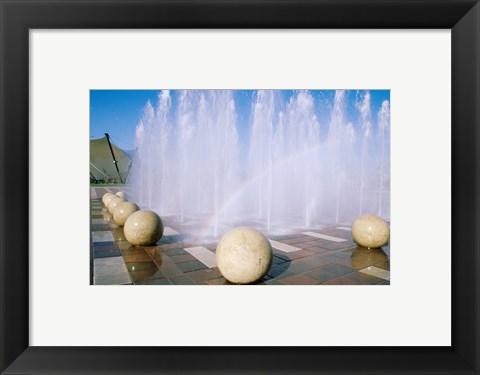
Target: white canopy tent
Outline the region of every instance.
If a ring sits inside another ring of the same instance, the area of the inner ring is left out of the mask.
[[[124,183],[128,177],[128,175],[131,165],[131,161],[125,152],[109,141],[109,137],[107,133],[104,137],[97,139],[90,140],[90,175],[91,181],[109,183]]]

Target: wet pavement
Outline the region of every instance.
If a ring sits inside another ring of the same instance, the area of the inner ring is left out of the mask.
[[[118,227],[113,221],[106,222],[102,212],[104,208],[101,198],[106,192],[118,192],[119,188],[95,188],[91,187],[91,209],[90,284],[95,285],[231,285],[222,275],[215,263],[216,243],[196,243],[182,234],[188,231],[180,225],[162,217],[165,228],[164,235],[155,246],[132,246],[124,237],[122,227]],[[390,254],[389,245],[379,249],[368,249],[357,246],[353,241],[349,226],[330,225],[280,236],[270,236],[273,252],[272,264],[266,276],[255,284],[264,285],[390,285]]]

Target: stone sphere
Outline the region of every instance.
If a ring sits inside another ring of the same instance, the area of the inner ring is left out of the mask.
[[[105,203],[105,199],[108,197],[114,195],[110,192],[105,193],[102,197],[102,202]]]
[[[354,221],[352,228],[352,232],[353,240],[361,246],[368,248],[379,248],[385,245],[389,240],[390,232],[388,224],[380,217],[375,215],[367,214],[361,216]]]
[[[113,213],[118,206],[120,204],[127,201],[124,198],[116,197],[109,201],[108,208],[111,214],[113,215]]]
[[[131,214],[127,219],[124,226],[124,234],[127,241],[136,246],[148,246],[153,245],[162,237],[164,228],[160,217],[154,212],[147,210],[140,210]]]
[[[113,212],[113,217],[116,223],[120,226],[124,226],[125,223],[128,217],[133,213],[139,210],[139,208],[135,203],[126,201],[121,203],[120,203]]]
[[[250,284],[260,279],[267,273],[271,266],[272,260],[272,248],[270,243],[264,235],[255,229],[246,227],[237,227],[226,233],[221,239],[217,246],[216,253],[216,259],[219,270],[224,277],[229,281],[236,284]]]
[[[111,195],[106,196],[104,200],[104,205],[108,208],[110,201],[115,198],[118,198],[115,194],[111,193],[106,193]]]
[[[126,196],[125,192],[121,191],[118,191],[116,194],[116,196],[123,198],[126,198]]]

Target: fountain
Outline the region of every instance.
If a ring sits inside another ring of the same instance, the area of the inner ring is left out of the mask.
[[[388,99],[383,102],[374,121],[370,92],[358,92],[355,105],[349,105],[346,91],[322,91],[327,99],[319,101],[318,92],[306,91],[257,90],[251,93],[249,99],[249,116],[240,116],[238,92],[231,90],[190,90],[172,91],[164,90],[159,93],[156,105],[147,102],[136,130],[137,155],[131,173],[135,196],[140,205],[182,224],[189,232],[216,239],[232,227],[240,224],[253,226],[266,233],[285,233],[297,229],[318,227],[326,223],[351,224],[359,214],[372,212],[389,219],[389,134],[390,112]]]

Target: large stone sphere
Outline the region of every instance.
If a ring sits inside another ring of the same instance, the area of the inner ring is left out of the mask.
[[[116,198],[118,197],[114,194],[112,193],[108,193],[104,195],[104,199],[103,201],[104,205],[108,208],[109,204],[112,199]]]
[[[127,199],[126,198],[126,196],[125,192],[121,191],[118,191],[116,194],[116,196],[123,198]]]
[[[123,198],[117,197],[109,201],[108,208],[111,214],[113,215],[115,209],[122,203],[127,201]]]
[[[127,241],[136,246],[148,246],[153,245],[162,237],[164,228],[160,217],[154,212],[147,210],[140,210],[131,214],[127,219],[124,226],[124,234]]]
[[[255,229],[246,227],[237,227],[226,233],[221,239],[216,250],[216,259],[219,270],[224,277],[229,281],[236,284],[250,284],[262,278],[269,271],[272,261],[272,250],[271,245],[267,238],[261,233]]]
[[[113,217],[116,223],[120,226],[124,226],[125,223],[128,217],[135,212],[139,210],[139,208],[135,203],[126,201],[121,203],[116,207],[116,208],[113,213]]]
[[[353,240],[361,246],[368,248],[379,248],[385,245],[389,240],[390,232],[388,224],[380,217],[375,215],[367,214],[361,216],[354,221],[352,228],[352,232]]]

